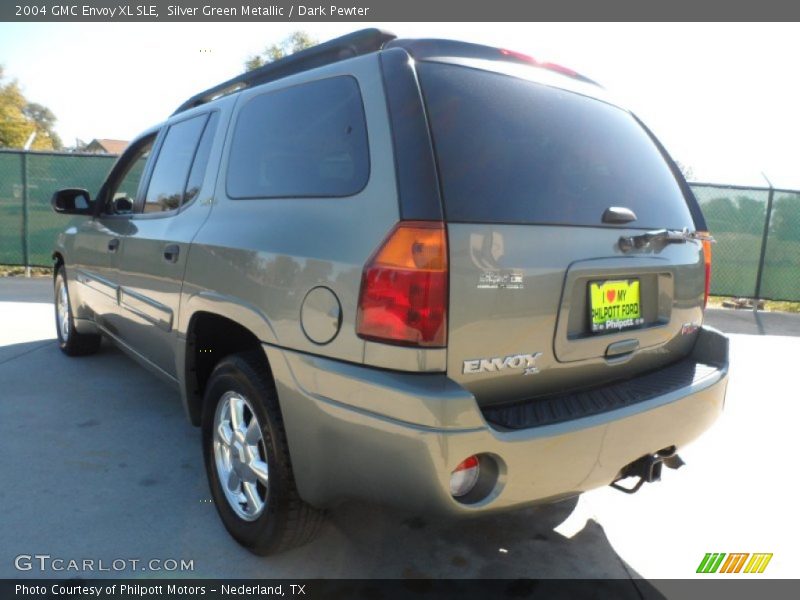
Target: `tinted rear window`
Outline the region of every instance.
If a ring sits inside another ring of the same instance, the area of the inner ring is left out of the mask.
[[[610,206],[628,207],[638,215],[633,227],[682,229],[694,225],[680,188],[669,167],[650,137],[630,114],[612,105],[577,94],[497,73],[448,64],[419,63],[418,70],[430,120],[448,220],[466,222],[601,225],[602,213]]]
[[[351,77],[335,77],[262,94],[251,98],[240,111],[235,127],[227,175],[227,192],[233,198],[347,196],[359,192],[366,184],[369,174],[368,141],[361,96],[356,80]]]

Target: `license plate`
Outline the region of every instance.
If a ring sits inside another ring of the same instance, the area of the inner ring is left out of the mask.
[[[638,279],[629,280],[613,280],[594,282],[590,282],[590,320],[592,332],[599,332],[616,331],[640,325],[645,321],[641,317],[640,294],[640,283]]]

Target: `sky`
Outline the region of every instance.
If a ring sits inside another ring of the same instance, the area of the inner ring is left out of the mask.
[[[300,28],[322,41],[368,26],[378,26],[404,37],[443,37],[508,48],[572,68],[602,84],[634,112],[654,131],[675,159],[692,169],[694,180],[745,185],[765,185],[764,174],[777,187],[800,189],[800,78],[798,74],[800,24],[753,24],[409,23],[345,24],[299,23],[0,23],[0,61],[9,76],[18,80],[28,99],[50,107],[58,118],[57,131],[67,145],[96,138],[129,139],[165,118],[189,96],[242,72],[245,59]]]

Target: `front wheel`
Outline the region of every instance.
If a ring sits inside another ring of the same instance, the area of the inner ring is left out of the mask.
[[[222,360],[213,371],[206,389],[202,422],[203,451],[211,492],[220,516],[229,533],[241,544],[255,554],[267,555],[306,543],[314,536],[322,520],[322,513],[304,502],[300,497],[296,488],[276,391],[262,354],[255,352],[232,355]]]
[[[54,284],[55,302],[55,318],[59,347],[66,355],[75,356],[91,354],[99,349],[101,342],[101,336],[96,334],[81,334],[75,329],[66,277],[66,271],[64,265],[60,265],[57,271]]]

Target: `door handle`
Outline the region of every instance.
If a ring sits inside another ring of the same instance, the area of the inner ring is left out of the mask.
[[[116,238],[114,238],[110,240],[109,239],[107,247],[109,252],[116,252],[120,244],[120,240]]]
[[[180,248],[177,244],[170,244],[165,247],[163,252],[163,256],[166,261],[173,263],[177,262],[179,256]]]

